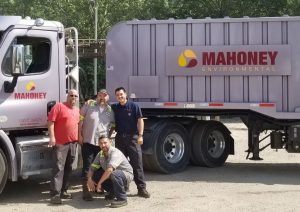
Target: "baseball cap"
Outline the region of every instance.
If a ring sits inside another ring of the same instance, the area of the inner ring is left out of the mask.
[[[98,93],[103,93],[108,94],[107,90],[105,89],[100,89]]]

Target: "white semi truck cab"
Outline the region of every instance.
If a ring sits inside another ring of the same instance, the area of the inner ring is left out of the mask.
[[[0,125],[0,194],[8,180],[17,181],[19,177],[27,178],[29,176],[48,172],[51,168],[52,148],[48,148],[47,121],[47,114],[55,103],[66,99],[66,94],[69,89],[73,88],[78,89],[78,39],[77,30],[74,28],[65,29],[61,23],[53,21],[45,21],[41,19],[32,20],[28,18],[23,19],[18,16],[0,16]]]

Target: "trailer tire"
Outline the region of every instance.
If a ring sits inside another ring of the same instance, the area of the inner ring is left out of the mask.
[[[187,164],[189,163],[190,153],[190,145],[188,141],[187,130],[180,124],[172,122],[165,122],[160,125],[157,128],[153,133],[152,139],[154,139],[153,146],[154,144],[153,150],[153,154],[145,155],[143,157],[145,164],[145,168],[149,170],[156,171],[164,173],[172,173],[181,171],[186,168]]]
[[[0,192],[1,194],[6,184],[8,177],[8,162],[5,154],[2,150],[1,148],[0,151]]]
[[[201,121],[197,121],[192,127],[189,134],[190,138],[190,142],[192,146],[193,142],[193,136],[196,132],[201,135],[201,134],[203,131],[204,127],[208,122],[209,121],[205,121],[199,120]],[[191,151],[190,161],[192,165],[201,166],[205,166],[205,165],[200,163],[197,159],[197,158],[194,153],[194,151]]]
[[[192,136],[192,153],[197,165],[209,167],[218,167],[223,165],[228,157],[230,150],[230,143],[232,139],[230,135],[230,131],[221,123],[217,121],[207,121],[207,123],[203,125],[199,125]]]

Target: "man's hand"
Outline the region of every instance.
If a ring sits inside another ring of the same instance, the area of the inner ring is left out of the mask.
[[[98,103],[94,100],[92,99],[88,99],[90,100],[85,101],[85,105],[90,106],[94,106]]]
[[[137,140],[137,144],[142,145],[143,143],[143,136],[141,135],[139,135]]]
[[[97,186],[97,190],[95,191],[99,192],[102,192],[102,186],[100,182],[98,182]]]
[[[55,146],[56,142],[55,138],[54,137],[50,137],[49,143],[48,146],[51,147]]]
[[[89,191],[94,192],[95,191],[95,187],[96,183],[91,179],[89,178],[87,182],[87,184]]]
[[[56,142],[54,130],[54,122],[50,121],[48,121],[48,126],[49,136],[49,140],[50,138],[48,146],[51,147],[55,146]]]

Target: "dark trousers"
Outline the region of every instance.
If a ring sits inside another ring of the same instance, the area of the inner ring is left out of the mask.
[[[82,154],[83,166],[82,170],[82,174],[81,176],[83,180],[87,180],[87,174],[89,170],[90,165],[92,164],[95,158],[99,152],[101,147],[97,146],[87,143],[83,143],[82,147],[81,145]]]
[[[111,175],[109,179],[108,179],[102,183],[102,188],[106,191],[112,194],[114,194],[117,200],[127,200],[127,197],[125,189],[125,185],[127,185],[127,180],[125,174],[120,170],[114,170]],[[99,170],[95,171],[93,177],[93,181],[96,183],[98,183],[100,179],[104,172],[104,171],[101,167]]]
[[[71,173],[72,169],[72,165],[74,161],[75,157],[77,144],[76,142],[72,142],[72,143],[65,144],[63,145],[59,144],[55,145],[54,150],[54,158],[55,162],[54,166],[52,170],[52,178],[50,184],[50,194],[51,196],[58,195],[62,192],[67,191],[69,184],[69,177]]]
[[[137,144],[137,140],[138,136],[136,135],[125,135],[127,136],[119,135],[117,133],[115,140],[115,146],[127,157],[129,157],[129,161],[131,165],[133,168],[134,180],[138,190],[146,188],[146,186],[143,168],[142,158],[142,154],[141,145]]]

